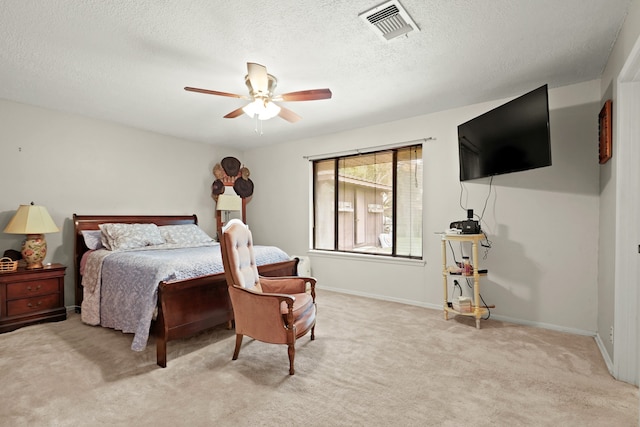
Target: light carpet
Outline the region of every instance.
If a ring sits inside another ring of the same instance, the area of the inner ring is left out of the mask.
[[[467,425],[490,426],[638,426],[638,388],[610,377],[593,338],[490,320],[482,322],[482,330],[475,329],[473,319],[457,317],[445,322],[441,311],[318,290],[316,341],[309,341],[309,334],[298,341],[295,361],[296,375],[289,377],[286,347],[262,343],[246,338],[237,361],[231,361],[235,338],[233,332],[222,327],[168,345],[168,368],[162,369],[155,364],[155,343],[152,338],[145,352],[130,351],[132,336],[108,329],[84,325],[75,313],[67,321],[36,325],[0,335],[0,426],[442,426]]]

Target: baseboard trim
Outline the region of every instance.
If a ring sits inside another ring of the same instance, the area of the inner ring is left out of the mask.
[[[505,322],[551,330],[567,333],[592,337],[596,338],[596,332],[546,323],[527,320],[492,314],[491,318]],[[324,289],[335,292],[352,295],[365,297],[380,300],[394,302],[438,310],[442,310],[442,305],[420,302],[404,299],[384,296],[369,293],[322,286],[320,289]]]
[[[364,297],[379,300],[400,303],[408,305],[416,306],[433,309],[442,309],[441,305],[418,302],[411,300],[378,295],[369,293],[330,287],[323,286],[317,288],[339,293]]]
[[[613,368],[613,364],[611,359],[601,338],[599,334],[597,333],[596,332],[595,340],[604,361],[610,374],[615,378]]]
[[[72,305],[64,307],[66,308],[66,310],[67,314],[78,313],[80,312],[80,306]]]

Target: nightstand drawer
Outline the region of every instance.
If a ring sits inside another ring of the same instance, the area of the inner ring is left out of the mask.
[[[25,326],[45,322],[66,320],[66,313],[64,293],[65,265],[53,263],[38,269],[27,269],[21,266],[16,271],[0,273],[0,333],[8,332]]]
[[[6,291],[8,300],[31,297],[59,292],[59,280],[56,278],[50,278],[37,281],[11,283],[7,284]]]
[[[60,294],[50,294],[48,295],[9,301],[7,305],[7,316],[16,316],[60,307]]]

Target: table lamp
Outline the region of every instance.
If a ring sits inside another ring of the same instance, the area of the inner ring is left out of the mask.
[[[43,268],[42,262],[45,258],[47,251],[47,246],[44,233],[60,232],[45,207],[34,205],[33,202],[29,205],[21,205],[4,230],[5,233],[14,234],[26,234],[26,236],[21,253],[27,264],[26,269],[34,269]]]
[[[232,195],[220,194],[218,198],[216,206],[216,210],[225,212],[225,222],[228,221],[229,212],[234,211],[242,211],[242,200],[240,196],[236,195]]]
[[[241,197],[235,194],[219,194],[216,204],[216,209],[218,212],[217,225],[218,233],[220,236],[222,227],[229,219],[229,212],[234,211],[242,211],[242,201]],[[220,214],[223,212],[225,212],[225,218],[223,222]]]

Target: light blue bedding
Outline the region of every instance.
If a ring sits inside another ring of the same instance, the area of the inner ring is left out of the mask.
[[[90,324],[95,324],[135,334],[131,348],[135,351],[141,351],[145,349],[149,335],[151,323],[157,303],[158,284],[162,281],[186,279],[223,272],[220,246],[216,244],[212,246],[166,249],[142,250],[115,252],[100,250],[93,252],[87,261],[87,269],[96,270],[96,263],[101,263],[101,268],[97,268],[100,283],[82,283],[85,288],[85,300],[82,307],[83,321]],[[290,256],[280,249],[272,246],[255,246],[256,264],[261,265],[291,260]],[[89,318],[93,312],[94,319]],[[95,264],[90,268],[91,263]]]

